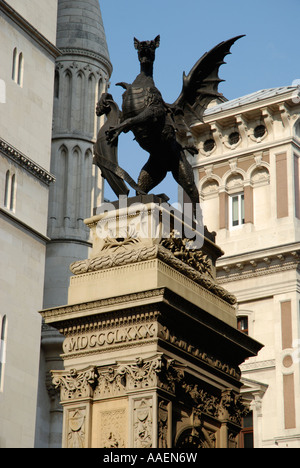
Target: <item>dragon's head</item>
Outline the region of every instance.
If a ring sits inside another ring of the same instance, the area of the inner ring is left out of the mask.
[[[155,51],[157,47],[158,49],[160,42],[160,36],[158,35],[154,40],[148,41],[140,41],[135,38],[134,39],[134,46],[136,50],[137,48],[138,53],[138,57],[141,64],[144,63],[153,63],[155,59]]]
[[[96,109],[96,115],[99,116],[106,114],[108,114],[111,108],[111,102],[113,102],[113,98],[111,94],[107,93],[103,93],[100,98],[100,99],[97,104]]]

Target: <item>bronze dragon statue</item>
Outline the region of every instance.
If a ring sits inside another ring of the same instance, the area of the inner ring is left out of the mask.
[[[106,144],[110,150],[106,148],[105,158],[101,157],[99,145],[95,144],[95,163],[116,179],[118,183],[110,184],[118,196],[125,191],[123,183],[119,183],[118,178],[127,181],[139,193],[147,193],[160,183],[169,170],[177,182],[185,191],[190,198],[194,208],[199,201],[199,195],[195,182],[192,168],[186,157],[185,149],[193,155],[198,152],[194,146],[185,146],[181,143],[187,140],[187,136],[193,124],[202,120],[204,112],[210,102],[218,98],[224,101],[224,96],[218,92],[218,85],[222,81],[218,75],[219,68],[224,62],[225,56],[231,53],[230,48],[242,36],[238,36],[221,43],[200,58],[187,76],[183,73],[183,87],[178,99],[172,104],[165,103],[161,94],[155,85],[153,77],[153,67],[155,59],[155,52],[160,43],[160,35],[150,41],[140,41],[134,38],[134,45],[138,52],[138,57],[140,64],[140,72],[132,84],[122,82],[117,84],[125,89],[123,96],[122,109],[119,113],[119,121],[105,128]],[[133,133],[138,144],[149,153],[149,158],[140,173],[136,185],[127,173],[119,168],[115,150],[119,135],[130,131]],[[101,98],[101,106],[105,102],[112,99],[111,95],[105,94]],[[103,129],[101,135],[103,146]],[[110,164],[104,162],[110,160]]]

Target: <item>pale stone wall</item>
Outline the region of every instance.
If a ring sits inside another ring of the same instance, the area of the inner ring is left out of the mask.
[[[42,34],[51,42],[55,45],[56,35],[57,6],[57,0],[53,0],[50,2],[46,2],[38,0],[6,0],[9,5],[13,8],[35,28]]]
[[[55,37],[57,4],[56,0],[49,2],[45,0],[31,1],[20,1],[1,2],[0,9],[1,70],[0,78],[5,84],[6,95],[0,104],[1,129],[0,134],[0,197],[1,277],[0,286],[1,320],[6,316],[6,333],[4,339],[5,353],[1,352],[2,367],[0,389],[0,448],[31,448],[34,444],[41,329],[41,321],[38,311],[42,308],[44,278],[49,184],[54,181],[50,173],[51,136],[53,96],[54,66],[57,50],[51,42]],[[14,76],[13,71],[14,57],[16,58]],[[19,62],[21,73],[18,75]]]

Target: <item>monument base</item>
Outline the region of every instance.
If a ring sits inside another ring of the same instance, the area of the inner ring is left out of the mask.
[[[141,210],[132,210],[132,204],[97,215],[86,221],[93,233],[93,248],[89,259],[71,265],[72,276],[70,284],[68,305],[41,311],[45,322],[56,328],[64,335],[63,352],[64,370],[53,371],[53,385],[61,390],[61,403],[64,409],[63,447],[120,448],[186,448],[197,449],[203,447],[220,448],[237,447],[237,436],[241,427],[241,419],[248,410],[240,395],[241,386],[239,365],[250,356],[255,356],[262,346],[236,329],[234,297],[217,284],[215,274],[215,261],[222,253],[209,236],[190,227],[196,240],[196,248],[191,247],[191,238],[177,237],[173,225],[180,226],[178,213],[170,215],[169,232],[166,237],[163,215],[170,210],[165,204],[150,197],[143,197]],[[126,231],[125,235],[109,235],[113,230],[113,223]],[[143,234],[154,226],[156,235],[149,237]]]

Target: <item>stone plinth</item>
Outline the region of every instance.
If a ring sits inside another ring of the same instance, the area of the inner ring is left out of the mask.
[[[57,328],[65,337],[63,349],[64,370],[53,372],[53,385],[61,390],[61,402],[64,408],[64,424],[63,447],[148,448],[164,448],[235,447],[242,417],[246,409],[239,393],[241,387],[239,366],[246,358],[256,355],[262,346],[236,329],[234,298],[216,283],[214,262],[222,253],[212,240],[198,230],[194,250],[186,238],[178,237],[174,234],[174,215],[166,238],[162,221],[164,206],[147,196],[143,201],[144,213],[142,218],[128,206],[116,211],[112,209],[108,214],[99,214],[86,221],[93,233],[93,249],[89,259],[71,265],[72,276],[69,291],[69,300],[66,306],[42,311],[45,322]],[[156,235],[144,236],[141,232],[141,218],[144,230],[154,223]],[[124,232],[113,232],[114,221],[121,227]]]

